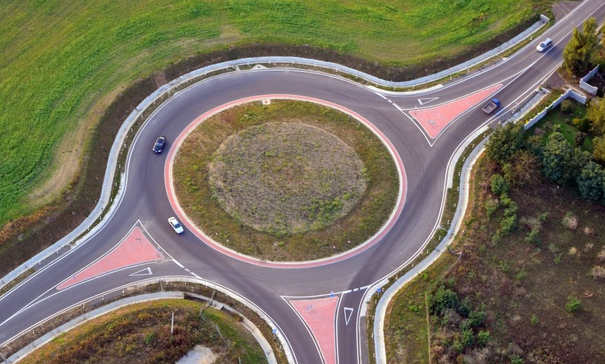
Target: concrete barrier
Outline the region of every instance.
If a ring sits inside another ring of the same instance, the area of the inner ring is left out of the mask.
[[[580,103],[586,104],[588,98],[580,92],[573,89],[568,89],[558,98],[545,108],[539,113],[527,122],[524,126],[524,130],[528,130],[532,127],[548,114],[549,111],[557,107],[562,102],[566,99],[571,98]]]
[[[598,71],[600,66],[601,65],[598,65],[592,69],[588,74],[581,78],[579,84],[581,89],[587,92],[591,95],[595,96],[596,95],[598,91],[598,87],[593,86],[588,83],[594,76]]]

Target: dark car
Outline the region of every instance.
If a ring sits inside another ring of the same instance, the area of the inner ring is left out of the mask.
[[[156,139],[152,151],[158,154],[162,152],[166,144],[166,138],[163,136],[161,136]]]

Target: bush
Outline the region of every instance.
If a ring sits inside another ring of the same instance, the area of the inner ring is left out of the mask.
[[[577,298],[573,296],[571,296],[567,298],[569,299],[565,305],[565,310],[570,313],[573,313],[577,311],[581,308],[581,301]]]
[[[523,130],[521,125],[517,125],[510,123],[496,130],[489,139],[486,146],[486,153],[491,160],[501,163],[503,163],[510,160],[516,151],[520,149],[523,145]]]
[[[496,199],[490,199],[486,201],[485,206],[488,219],[496,212],[499,207],[499,201]]]
[[[583,132],[588,132],[590,129],[591,123],[589,119],[585,118],[573,118],[572,121],[573,126]]]
[[[511,358],[511,364],[524,364],[524,360],[520,357],[517,355],[513,355]]]
[[[494,174],[491,178],[491,192],[498,196],[502,195],[504,193],[508,192],[509,188],[508,184],[502,175],[498,174]]]
[[[510,233],[515,230],[517,223],[517,217],[516,215],[512,215],[503,218],[500,223],[500,231],[505,235]]]
[[[549,137],[547,143],[543,149],[542,162],[543,171],[545,176],[554,182],[561,185],[567,183],[575,173],[574,166],[574,155],[573,150],[560,132],[553,132]]]
[[[471,327],[475,328],[483,325],[487,317],[485,312],[483,311],[474,311],[470,312],[469,317]]]
[[[582,168],[580,174],[577,176],[576,181],[579,192],[582,198],[590,200],[597,201],[601,199],[603,195],[605,177],[605,173],[600,165],[594,162],[590,161]]]
[[[460,341],[463,348],[467,348],[472,346],[474,342],[474,335],[472,329],[463,329],[461,333],[461,337]]]
[[[573,105],[571,100],[567,99],[564,99],[560,105],[561,112],[568,114],[569,113],[573,110]]]
[[[477,334],[477,341],[478,345],[483,346],[487,345],[490,339],[490,333],[491,332],[482,330]]]
[[[536,245],[540,243],[539,237],[540,231],[540,229],[536,227],[533,227],[525,238],[525,242],[529,243],[536,244]]]
[[[457,293],[448,288],[443,287],[445,286],[440,286],[435,293],[431,295],[430,302],[430,309],[432,314],[440,315],[448,308],[454,309],[458,309],[459,299]]]

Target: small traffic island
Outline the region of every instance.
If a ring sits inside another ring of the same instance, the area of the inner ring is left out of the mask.
[[[387,221],[395,206],[399,189],[399,179],[396,166],[387,148],[373,132],[351,116],[331,108],[313,103],[300,101],[274,100],[270,103],[252,102],[230,108],[206,119],[189,134],[179,147],[172,170],[174,187],[179,204],[190,220],[211,239],[239,253],[265,260],[276,261],[302,261],[328,257],[351,249],[372,237]]]

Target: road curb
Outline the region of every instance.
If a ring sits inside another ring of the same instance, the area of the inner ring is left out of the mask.
[[[238,71],[240,66],[247,66],[261,64],[290,64],[323,68],[337,73],[346,74],[380,86],[391,88],[401,88],[418,86],[453,74],[469,68],[509,49],[520,43],[543,27],[550,20],[543,16],[540,20],[512,39],[493,49],[477,57],[446,70],[413,80],[400,82],[388,81],[355,69],[335,63],[299,57],[253,57],[227,61],[203,67],[178,77],[157,89],[138,104],[125,120],[118,132],[112,144],[103,181],[101,195],[94,209],[84,221],[68,234],[31,258],[0,279],[0,289],[19,277],[30,269],[38,267],[52,260],[53,255],[60,255],[62,249],[73,242],[72,248],[82,244],[103,227],[104,223],[110,218],[121,200],[127,174],[127,170],[120,175],[120,179],[118,193],[112,198],[113,183],[121,150],[131,128],[144,113],[151,106],[159,99],[192,82],[199,82],[219,71]],[[20,286],[21,282],[0,297],[0,300],[14,289]]]
[[[467,207],[469,194],[470,178],[473,166],[483,152],[488,139],[483,139],[473,150],[464,163],[461,173],[462,183],[460,183],[459,197],[456,212],[446,235],[432,252],[419,263],[394,282],[384,293],[381,297],[376,306],[373,324],[374,350],[375,351],[376,363],[387,363],[386,349],[384,339],[384,323],[388,306],[399,290],[436,261],[447,249],[454,240],[462,224]],[[489,128],[485,126],[472,133],[458,149],[459,153],[455,154],[456,157],[451,159],[452,163],[452,173],[448,173],[448,185],[454,176],[453,169],[460,156],[466,148],[471,143],[481,134]],[[369,304],[370,299],[375,291],[382,288],[388,281],[384,280],[367,290],[371,292],[366,299],[366,305]]]
[[[199,116],[188,124],[174,141],[164,166],[164,183],[169,202],[176,215],[190,231],[194,233],[203,243],[222,254],[243,262],[259,266],[275,268],[311,268],[335,263],[352,257],[359,254],[375,245],[390,231],[402,212],[407,196],[407,174],[401,157],[391,141],[384,133],[370,121],[361,115],[343,106],[321,99],[304,96],[288,94],[267,94],[250,96],[242,99],[237,99],[209,110]],[[175,190],[172,171],[175,159],[184,140],[201,124],[206,120],[233,107],[253,102],[263,101],[266,100],[289,100],[313,103],[342,112],[366,127],[371,132],[375,135],[390,154],[396,167],[399,183],[396,203],[386,222],[370,237],[360,244],[352,248],[331,256],[311,260],[299,261],[273,261],[265,260],[239,252],[224,245],[220,242],[214,240],[192,221],[180,204]]]

